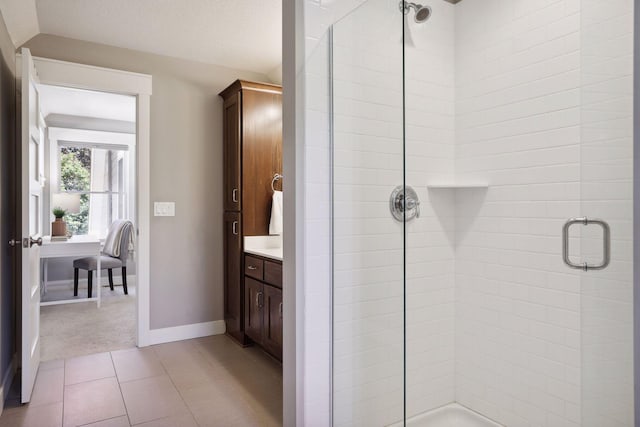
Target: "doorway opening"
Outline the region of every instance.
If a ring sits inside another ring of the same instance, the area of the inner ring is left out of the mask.
[[[41,263],[41,360],[46,361],[134,347],[136,343],[136,275],[135,247],[132,232],[117,235],[127,222],[135,224],[136,204],[136,97],[128,95],[41,84],[38,91],[44,179],[42,211],[42,233],[45,239],[40,253]],[[100,269],[91,265],[97,257],[94,249],[100,247],[100,253],[108,252],[107,244],[119,248],[123,244],[122,253],[102,255]]]

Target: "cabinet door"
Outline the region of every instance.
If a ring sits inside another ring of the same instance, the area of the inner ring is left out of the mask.
[[[224,155],[224,211],[240,211],[242,198],[241,189],[241,128],[242,124],[241,113],[241,100],[242,94],[238,92],[225,100],[224,104],[223,125]]]
[[[224,309],[227,333],[229,334],[244,344],[245,340],[244,335],[242,332],[243,327],[242,306],[243,301],[242,288],[243,271],[242,266],[242,245],[241,214],[238,212],[225,212],[224,217],[224,247],[225,251],[224,266]]]
[[[263,346],[272,354],[279,359],[282,360],[283,327],[282,314],[283,307],[282,304],[282,290],[265,284],[264,288],[263,327]]]
[[[245,277],[244,292],[245,297],[244,316],[244,326],[245,334],[258,344],[262,344],[262,329],[264,296],[262,283],[248,277]]]
[[[273,193],[271,183],[275,173],[282,174],[282,97],[279,93],[251,90],[243,90],[242,95],[242,202],[245,236],[257,236],[268,235]],[[275,189],[281,189],[282,181],[275,182]]]

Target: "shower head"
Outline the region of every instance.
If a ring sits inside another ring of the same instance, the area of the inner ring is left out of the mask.
[[[412,8],[415,11],[414,20],[417,23],[424,23],[430,18],[432,11],[430,7],[415,3],[404,1],[406,0],[401,0],[399,4],[400,9],[406,16]]]
[[[432,11],[430,7],[429,6],[415,5],[416,9],[415,10],[415,14],[414,18],[415,22],[420,23],[422,23],[426,21],[430,18]]]

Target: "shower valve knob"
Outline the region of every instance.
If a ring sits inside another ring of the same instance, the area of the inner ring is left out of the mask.
[[[390,199],[390,210],[394,218],[399,221],[409,221],[420,216],[420,202],[417,193],[412,187],[400,185],[398,186],[392,191]]]

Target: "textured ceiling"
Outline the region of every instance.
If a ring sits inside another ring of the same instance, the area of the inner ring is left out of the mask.
[[[281,64],[282,12],[282,0],[35,0],[40,33],[50,34],[202,62],[265,73],[269,73]]]

